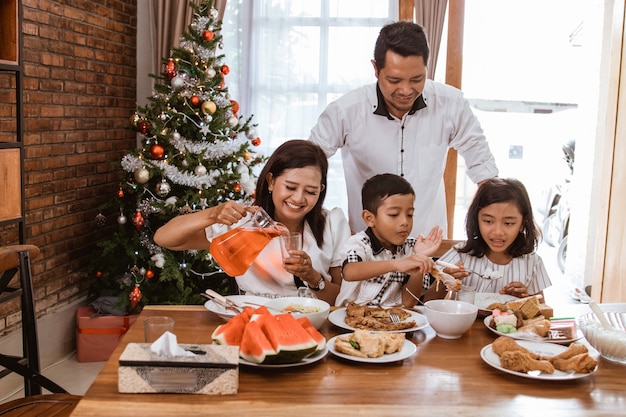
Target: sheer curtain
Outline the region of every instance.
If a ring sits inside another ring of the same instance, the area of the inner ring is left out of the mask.
[[[434,79],[440,47],[445,19],[448,0],[414,0],[415,14],[415,21],[424,27],[428,37],[430,49],[430,57],[428,65],[428,79]]]
[[[259,150],[268,155],[285,140],[296,138],[307,138],[319,115],[327,104],[352,89],[376,81],[371,62],[375,41],[382,26],[398,18],[398,0],[325,0],[309,1],[229,0],[224,17],[223,27],[225,62],[232,68],[226,82],[232,97],[240,102],[242,115],[253,114],[262,143]],[[343,175],[339,154],[330,159],[329,185],[326,206],[347,208]]]

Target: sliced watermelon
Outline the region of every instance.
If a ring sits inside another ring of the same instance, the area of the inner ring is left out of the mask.
[[[218,344],[225,345],[236,346],[240,345],[244,330],[249,321],[247,316],[244,314],[238,314],[225,323],[218,326],[214,331],[211,338]]]
[[[311,336],[291,314],[280,314],[271,316],[263,316],[258,321],[267,338],[278,353],[275,357],[271,358],[272,363],[296,363],[317,350],[317,343]]]
[[[324,349],[326,345],[326,339],[311,323],[307,317],[301,317],[296,320],[301,324],[301,325],[310,335],[314,339],[318,345],[316,351],[320,351]]]
[[[256,309],[254,312],[255,314],[262,315],[272,315],[272,314],[266,306],[261,306],[257,308]]]
[[[265,335],[258,321],[252,321],[247,324],[244,331],[240,347],[240,356],[247,361],[254,363],[260,363],[271,362],[276,357],[277,353]]]

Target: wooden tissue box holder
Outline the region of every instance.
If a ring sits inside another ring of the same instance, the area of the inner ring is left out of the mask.
[[[235,346],[213,345],[197,345],[179,344],[181,348],[197,353],[195,356],[171,356],[159,355],[151,352],[150,343],[129,343],[119,358],[118,389],[119,393],[186,393],[212,395],[226,395],[237,394],[239,377],[239,348]]]

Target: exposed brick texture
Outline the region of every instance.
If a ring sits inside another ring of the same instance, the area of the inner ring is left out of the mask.
[[[95,238],[104,235],[93,222],[100,205],[114,197],[122,172],[117,163],[128,150],[135,146],[135,133],[129,129],[129,118],[136,107],[136,0],[23,0],[23,51],[24,118],[26,242],[40,247],[42,253],[32,264],[38,316],[42,316],[85,295],[88,284],[86,270],[95,247]],[[5,307],[0,312],[0,335],[19,326],[15,311]],[[17,229],[13,226],[0,226],[0,245],[16,243]],[[0,82],[0,96],[10,97],[9,82],[4,77]],[[10,112],[10,107],[0,106],[3,113]]]

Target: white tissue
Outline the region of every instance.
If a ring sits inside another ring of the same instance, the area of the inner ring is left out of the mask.
[[[168,356],[197,356],[192,352],[188,351],[180,347],[177,342],[177,336],[166,330],[151,346],[151,351],[156,354]]]

